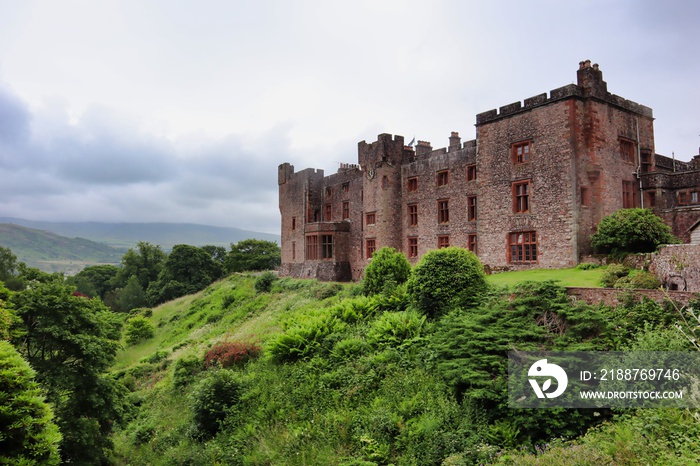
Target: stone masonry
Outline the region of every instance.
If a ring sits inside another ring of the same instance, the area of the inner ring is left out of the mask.
[[[491,269],[516,269],[538,267],[567,267],[576,265],[582,256],[591,254],[590,238],[601,218],[625,207],[651,207],[673,227],[676,234],[685,239],[700,220],[700,155],[691,163],[677,162],[654,153],[653,118],[652,109],[609,93],[599,67],[587,61],[579,63],[577,83],[476,115],[476,139],[462,142],[458,133],[452,131],[447,148],[434,150],[429,142],[419,140],[415,147],[405,145],[404,137],[380,134],[374,143],[358,142],[358,164],[342,164],[337,173],[325,177],[322,170],[306,169],[297,173],[289,162],[279,165],[279,204],[282,221],[282,275],[344,281],[360,279],[373,251],[387,245],[403,252],[413,264],[430,249],[454,245],[471,249]]]

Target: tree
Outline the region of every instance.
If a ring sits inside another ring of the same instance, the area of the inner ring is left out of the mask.
[[[157,280],[165,262],[167,256],[162,250],[160,246],[145,242],[139,242],[136,249],[129,249],[122,258],[121,263],[121,268],[117,276],[115,285],[121,287],[125,286],[129,277],[133,275],[137,277],[142,288],[146,290],[151,283]]]
[[[45,400],[38,384],[34,379],[35,373],[29,365],[9,342],[0,340],[0,425],[2,429],[0,436],[0,464],[27,464],[57,465],[60,461],[58,446],[62,438],[57,426],[53,421],[53,413]]]
[[[18,267],[19,265],[16,257],[9,248],[0,247],[0,282],[4,282],[7,287],[12,290],[18,290],[22,289],[24,285],[21,279],[17,275]]]
[[[153,282],[147,292],[151,304],[156,304],[201,290],[223,276],[223,269],[220,263],[214,261],[210,253],[203,249],[189,245],[176,245],[166,260],[157,281]]]
[[[225,268],[228,273],[247,271],[251,271],[272,270],[281,264],[281,249],[277,243],[270,241],[251,239],[247,239],[231,245],[231,249],[228,254],[225,261]]]
[[[105,462],[111,447],[110,433],[114,423],[122,419],[125,407],[125,387],[105,373],[113,362],[119,345],[121,325],[120,318],[106,308],[100,300],[74,296],[74,288],[56,280],[45,283],[35,281],[26,289],[11,296],[10,302],[20,321],[18,331],[21,335],[13,340],[21,354],[37,372],[37,380],[47,391],[48,401],[53,405],[59,427],[63,435],[60,450],[63,461],[84,464],[99,464]]]
[[[369,295],[381,293],[388,286],[396,286],[405,283],[409,278],[411,271],[411,267],[404,254],[388,247],[384,247],[374,252],[371,262],[365,269],[363,283],[363,290],[365,295]]]
[[[143,316],[135,316],[128,320],[125,332],[125,338],[128,345],[133,345],[141,341],[149,339],[153,337],[155,333],[155,328],[151,322]]]
[[[438,315],[459,307],[467,307],[473,305],[488,288],[482,264],[473,253],[464,249],[455,247],[449,247],[431,251],[424,255],[416,266],[407,284],[407,292],[412,302],[423,312],[428,315]]]
[[[591,236],[592,245],[597,252],[619,256],[631,253],[653,252],[662,244],[680,243],[678,239],[672,235],[670,227],[664,223],[662,219],[654,214],[650,209],[630,208],[620,210],[602,219],[598,226],[597,232]]]
[[[127,281],[127,283],[124,288],[120,289],[117,302],[119,310],[123,312],[127,312],[135,308],[141,307],[147,305],[147,297],[146,293],[141,286],[137,277],[132,275]]]
[[[74,276],[67,279],[67,282],[75,285],[78,291],[92,297],[98,297],[104,300],[106,293],[116,288],[115,280],[120,271],[119,267],[112,265],[96,265],[86,267]]]

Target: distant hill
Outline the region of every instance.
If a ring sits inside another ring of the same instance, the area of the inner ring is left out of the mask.
[[[121,258],[126,251],[126,248],[116,248],[83,238],[69,238],[47,231],[24,227],[16,224],[0,223],[0,246],[10,248],[19,261],[48,272],[61,271],[72,274],[77,272],[87,265],[102,264],[119,264]]]
[[[175,244],[187,244],[197,246],[212,245],[229,247],[230,243],[235,243],[241,240],[251,238],[272,241],[279,243],[280,239],[279,235],[256,232],[239,229],[184,223],[112,223],[90,222],[52,222],[34,221],[15,218],[0,217],[0,223],[10,223],[30,228],[49,231],[67,237],[79,237],[106,244],[114,247],[127,248],[134,247],[140,241],[144,241],[159,245],[165,250],[170,250]]]

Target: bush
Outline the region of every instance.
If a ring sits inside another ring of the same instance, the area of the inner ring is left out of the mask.
[[[153,324],[143,316],[135,316],[128,320],[127,323],[125,333],[125,338],[128,345],[133,345],[141,341],[152,338],[155,334],[155,330]]]
[[[241,386],[234,372],[222,369],[213,371],[195,385],[189,397],[190,404],[196,426],[204,436],[213,436],[219,431],[220,424],[239,402],[241,393]]]
[[[620,256],[630,253],[654,252],[661,244],[668,244],[679,243],[679,240],[672,235],[670,227],[664,223],[662,219],[654,214],[650,209],[622,209],[602,219],[598,226],[596,233],[591,236],[592,246],[599,252],[616,256]]]
[[[427,317],[413,310],[400,312],[387,312],[381,315],[371,326],[367,334],[368,342],[381,346],[398,346],[408,340],[411,340],[420,336]]]
[[[475,304],[488,287],[482,265],[478,258],[473,253],[461,248],[450,247],[431,251],[424,255],[415,268],[407,284],[407,292],[410,299],[422,312],[432,316],[442,314],[459,307],[469,307]]]
[[[625,277],[629,275],[630,269],[620,264],[610,264],[604,271],[601,277],[600,284],[604,287],[610,288],[614,287],[616,283],[620,278]]]
[[[176,361],[174,365],[174,372],[172,381],[174,386],[179,388],[188,385],[195,380],[196,375],[203,371],[205,366],[201,359],[193,355],[187,355],[189,356],[184,356]]]
[[[345,329],[346,324],[326,309],[323,313],[306,315],[297,324],[278,336],[269,343],[267,348],[273,360],[277,362],[289,362],[309,358],[321,349],[327,336]]]
[[[404,283],[408,280],[411,272],[411,267],[404,254],[389,247],[384,247],[374,252],[371,262],[365,269],[363,283],[363,292],[367,295],[371,295],[381,293],[388,287],[395,287]]]
[[[257,358],[261,353],[261,348],[254,343],[244,342],[230,342],[224,341],[216,344],[208,351],[205,357],[205,363],[207,368],[213,365],[218,365],[223,368],[227,368],[236,365],[241,366],[251,359]]]
[[[260,293],[265,292],[269,292],[271,289],[273,284],[277,278],[275,274],[270,271],[266,271],[256,278],[254,286],[255,286],[256,291]]]
[[[38,384],[34,379],[35,373],[10,343],[0,340],[0,418],[2,422],[2,434],[0,434],[0,464],[28,465],[32,464],[55,465],[60,463],[58,448],[61,438],[58,427],[53,421],[53,413],[43,397]]]
[[[601,266],[600,264],[591,262],[585,262],[577,265],[576,269],[581,270],[590,270],[600,268]]]

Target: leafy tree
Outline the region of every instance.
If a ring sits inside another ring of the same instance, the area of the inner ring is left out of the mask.
[[[404,254],[388,247],[384,247],[374,252],[370,263],[365,270],[363,282],[363,290],[366,295],[371,295],[380,293],[384,291],[386,287],[401,285],[407,281],[411,272],[411,267]]]
[[[5,281],[9,278],[15,276],[17,265],[17,258],[12,252],[9,248],[1,247],[0,245],[0,281]]]
[[[424,255],[414,269],[413,274],[409,279],[407,285],[407,290],[409,297],[419,310],[428,315],[438,315],[459,307],[469,307],[475,303],[488,287],[482,265],[478,258],[473,253],[462,248],[450,247],[431,251]]]
[[[201,248],[189,245],[176,245],[166,260],[157,281],[152,283],[148,290],[149,299],[152,304],[156,304],[201,290],[223,276],[223,269],[220,263],[217,263],[207,251]]]
[[[17,330],[23,334],[14,340],[19,351],[37,372],[37,380],[47,391],[47,398],[54,407],[58,425],[63,435],[60,450],[63,461],[84,464],[99,464],[105,462],[111,447],[109,435],[114,424],[122,419],[125,407],[125,388],[105,373],[114,360],[119,344],[121,322],[119,317],[107,309],[100,300],[74,296],[74,288],[56,280],[45,282],[35,281],[25,290],[13,294],[10,301],[20,321]]]
[[[134,316],[127,323],[125,331],[125,337],[127,344],[132,345],[144,340],[152,338],[155,333],[155,329],[153,325],[149,320],[142,316]]]
[[[61,435],[57,426],[53,421],[53,414],[49,406],[45,401],[38,384],[34,379],[35,373],[29,365],[9,342],[0,340],[0,425],[2,429],[0,436],[0,464],[26,464],[58,465],[60,461],[58,446],[61,440]]]
[[[272,270],[281,264],[281,249],[277,243],[270,241],[251,239],[247,239],[231,245],[231,249],[228,254],[225,261],[225,268],[228,273],[248,271]]]
[[[240,400],[241,388],[237,376],[233,371],[223,369],[211,372],[194,387],[189,398],[195,421],[201,432],[206,435],[214,435],[220,429],[220,424]]]
[[[148,289],[150,283],[156,281],[164,265],[167,256],[162,250],[160,246],[145,242],[139,242],[136,249],[129,249],[122,258],[121,263],[121,269],[117,275],[115,285],[122,287],[126,285],[128,278],[134,275],[137,277],[141,286],[144,290]]]
[[[70,277],[66,280],[69,284],[75,285],[78,291],[91,297],[98,297],[104,300],[106,293],[116,288],[116,278],[120,271],[119,267],[112,265],[96,265],[86,267],[74,276]]]
[[[662,219],[648,209],[631,208],[629,209],[622,209],[602,219],[597,228],[597,232],[591,236],[592,245],[597,252],[619,256],[631,253],[653,252],[662,244],[680,243],[678,239],[672,235],[670,227],[664,223]]]
[[[132,275],[127,281],[127,283],[125,287],[119,290],[118,302],[117,300],[119,310],[123,312],[127,312],[135,308],[141,307],[147,305],[147,297],[146,293],[141,286],[137,277]]]
[[[225,248],[221,246],[205,245],[200,248],[210,254],[211,258],[216,262],[223,266],[226,258],[227,252]]]

